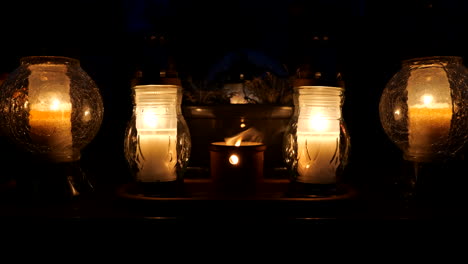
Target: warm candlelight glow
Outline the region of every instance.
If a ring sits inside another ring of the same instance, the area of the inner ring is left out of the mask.
[[[156,100],[153,102],[145,98],[145,91],[149,96],[153,95],[145,90],[141,90],[137,85],[136,90],[136,98],[137,102],[136,109],[136,128],[138,132],[139,147],[139,151],[142,160],[140,170],[137,176],[139,181],[144,182],[172,181],[176,180],[177,175],[176,171],[177,157],[177,153],[176,149],[177,143],[177,120],[175,102],[177,94],[175,88],[173,93],[166,96],[173,96],[172,104],[158,104]]]
[[[239,162],[239,157],[237,155],[233,154],[229,157],[229,163],[233,165],[237,165]]]
[[[95,137],[101,126],[104,110],[102,99],[99,89],[91,78],[80,66],[80,60],[59,56],[27,56],[21,58],[19,67],[10,74],[7,81],[2,85],[2,92],[0,92],[0,116],[4,117],[0,128],[5,135],[11,139],[17,147],[35,159],[51,164],[59,163],[64,165],[79,161],[81,157],[81,150]],[[79,182],[84,181],[80,177]]]
[[[239,141],[240,145],[238,146],[224,142],[212,142],[210,146],[210,173],[215,189],[215,194],[226,197],[241,196],[248,196],[252,195],[256,192],[257,184],[263,179],[264,153],[266,147],[262,142]]]
[[[139,139],[141,156],[144,160],[143,166],[138,176],[140,181],[144,182],[165,181],[171,181],[176,179],[176,165],[177,161],[176,142],[177,128],[170,128],[171,118],[156,115],[156,111],[153,109],[136,109],[142,114],[137,116],[136,127],[139,132]]]
[[[336,182],[336,171],[339,165],[340,123],[339,115],[340,113],[339,97],[335,97],[336,105],[331,105],[326,107],[322,105],[318,106],[313,104],[307,105],[301,105],[301,109],[297,124],[297,140],[298,162],[297,169],[299,181],[309,183],[331,184]],[[320,100],[319,97],[303,97],[299,96],[300,103],[306,100]]]
[[[447,138],[449,133],[452,114],[451,108],[448,105],[443,108],[427,108],[409,107],[409,140],[410,152],[419,153],[431,152],[432,144],[442,142]]]
[[[325,118],[322,113],[319,112],[313,116],[310,120],[310,124],[309,122],[310,128],[314,131],[325,131],[328,129],[329,121],[326,120],[326,116]]]
[[[151,109],[147,109],[143,114],[143,117],[144,127],[149,128],[156,128],[158,119],[155,112]]]
[[[411,156],[420,157],[431,156],[433,153],[439,151],[433,146],[442,145],[449,135],[452,116],[452,110],[450,96],[450,89],[448,80],[444,70],[440,68],[432,69],[419,69],[414,71],[409,78],[407,87],[408,93],[408,116],[409,122],[408,126],[409,134],[409,152]]]
[[[467,98],[468,83],[467,78],[468,70],[464,64],[462,58],[457,56],[431,56],[403,60],[399,71],[395,73],[387,83],[380,98],[379,109],[380,121],[385,132],[389,138],[403,153],[403,158],[407,161],[414,162],[415,166],[447,160],[463,154],[467,140],[468,123]]]
[[[179,192],[179,185],[182,181],[189,158],[191,147],[190,131],[180,110],[182,99],[182,87],[178,85],[166,84],[142,85],[135,85],[131,88],[133,93],[133,113],[125,131],[124,152],[136,188],[135,192],[148,196],[174,196]]]
[[[224,88],[228,94],[230,98],[230,103],[233,104],[246,104],[248,103],[245,98],[243,83],[228,83],[224,85]]]
[[[69,93],[70,91],[70,80],[66,75],[66,65],[53,65],[39,64],[37,65],[31,65],[31,75],[29,81],[29,105],[30,109],[29,114],[30,135],[33,142],[49,147],[51,151],[50,155],[52,160],[60,161],[69,159],[73,156],[72,143],[71,120],[71,101]]]
[[[430,107],[430,106],[433,101],[433,96],[431,95],[426,95],[426,94],[422,96],[422,101],[425,106]]]
[[[225,138],[225,141],[226,145],[240,146],[242,142],[243,145],[245,140],[251,143],[254,142],[258,142],[258,143],[262,142],[263,138],[263,136],[261,132],[252,127],[252,128],[247,129],[231,137]]]
[[[309,183],[335,183],[335,171],[339,164],[339,130],[326,132],[321,132],[321,130],[304,130],[299,125],[297,135],[298,139],[298,171],[299,175],[298,177],[301,181]],[[338,120],[327,120],[328,125],[338,125]]]

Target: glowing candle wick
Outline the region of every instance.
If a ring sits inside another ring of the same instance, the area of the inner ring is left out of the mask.
[[[423,95],[422,98],[423,103],[426,107],[431,105],[431,104],[433,101],[433,96],[431,95]]]
[[[60,101],[58,99],[54,99],[53,98],[52,103],[50,106],[50,110],[55,111],[59,110],[60,106]]]
[[[151,112],[145,112],[143,115],[143,121],[145,125],[149,128],[156,128],[158,119],[155,113]]]
[[[318,114],[317,114],[310,119],[310,126],[313,130],[318,131],[324,131],[328,129],[328,122],[320,113]]]

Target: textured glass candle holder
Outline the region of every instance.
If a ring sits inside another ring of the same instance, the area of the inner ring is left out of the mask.
[[[132,191],[148,196],[176,196],[180,194],[180,187],[183,182],[184,175],[189,159],[191,148],[190,132],[181,111],[182,89],[179,85],[161,85],[137,85],[133,87],[134,103],[133,114],[126,131],[124,146],[124,151],[135,185]]]
[[[99,89],[87,73],[81,68],[79,60],[67,57],[53,56],[32,56],[20,58],[20,66],[10,74],[0,88],[1,129],[3,134],[8,138],[20,149],[31,156],[33,164],[31,180],[38,179],[47,174],[54,175],[65,175],[69,179],[64,181],[64,188],[69,188],[69,192],[73,195],[79,194],[78,183],[86,183],[81,170],[77,164],[81,158],[81,150],[93,140],[100,128],[102,122],[104,108]],[[44,181],[52,184],[50,178]]]
[[[294,97],[294,113],[284,134],[283,147],[284,158],[288,168],[290,179],[300,195],[322,196],[336,193],[341,174],[347,163],[350,141],[342,115],[343,93],[344,89],[340,87],[324,86],[296,86]]]
[[[379,108],[380,118],[383,129],[388,136],[403,152],[403,156],[405,160],[417,162],[429,162],[453,158],[465,146],[468,139],[468,69],[463,65],[461,57],[447,56],[436,56],[410,59],[403,61],[401,69],[389,80],[381,96]]]
[[[462,63],[461,57],[451,56],[435,56],[409,59],[402,61],[401,68],[389,81],[385,87],[381,96],[379,110],[382,127],[389,138],[403,153],[402,171],[400,177],[395,181],[400,187],[400,194],[406,206],[424,206],[440,204],[446,207],[458,200],[454,194],[465,193],[457,186],[464,186],[458,179],[464,176],[462,172],[466,169],[463,153],[468,137],[468,70]]]

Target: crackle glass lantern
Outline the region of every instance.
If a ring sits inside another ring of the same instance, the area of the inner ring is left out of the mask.
[[[2,132],[18,146],[35,157],[48,162],[59,163],[72,162],[80,160],[82,150],[95,136],[99,130],[103,119],[103,102],[98,87],[86,72],[81,68],[79,60],[72,58],[56,56],[29,56],[20,59],[20,66],[10,74],[3,84],[0,90],[0,101]]]
[[[183,181],[183,176],[187,166],[190,154],[191,146],[190,132],[181,111],[182,89],[180,85],[166,84],[154,84],[152,85],[136,85],[132,87],[134,103],[133,113],[125,134],[124,149],[126,159],[129,165],[136,187],[132,192],[138,192],[148,196],[177,195],[178,187]]]
[[[103,118],[104,107],[100,92],[94,81],[90,77],[80,66],[80,61],[73,58],[58,56],[29,56],[20,58],[20,65],[9,75],[0,88],[0,119],[2,135],[9,139],[21,152],[21,166],[15,166],[15,174],[16,186],[20,197],[35,201],[43,199],[59,200],[72,198],[93,190],[94,186],[90,177],[81,167],[81,150],[92,141],[100,129]]]
[[[468,137],[468,109],[467,105],[468,93],[468,70],[462,63],[462,58],[454,56],[434,56],[409,59],[402,61],[401,69],[390,79],[382,93],[379,106],[380,119],[383,129],[388,136],[403,152],[403,156],[405,160],[416,162],[430,162],[443,160],[455,156],[466,144]]]
[[[344,88],[339,86],[322,86],[308,80],[298,80],[294,86],[294,113],[284,134],[283,145],[283,153],[292,183],[300,187],[298,192],[307,195],[324,195],[336,193],[339,179],[347,162],[350,143],[350,139],[342,115],[342,107],[344,100]]]

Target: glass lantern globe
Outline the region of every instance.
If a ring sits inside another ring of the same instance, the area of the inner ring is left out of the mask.
[[[21,157],[21,165],[30,162],[27,166],[16,166],[15,171],[18,192],[20,197],[30,197],[33,201],[45,199],[59,200],[72,198],[94,189],[92,182],[81,166],[81,150],[91,142],[99,130],[103,119],[103,102],[100,92],[95,83],[81,67],[78,59],[59,56],[30,56],[21,58],[19,67],[10,73],[0,88],[0,122],[2,135],[9,139],[24,156]]]
[[[380,99],[379,110],[380,118],[383,129],[388,136],[403,152],[404,160],[420,163],[424,163],[443,160],[456,156],[466,143],[468,138],[468,109],[467,105],[468,91],[468,70],[462,63],[462,58],[454,56],[434,56],[409,59],[402,61],[402,67],[389,81],[384,89]]]
[[[81,68],[79,60],[67,57],[53,56],[31,56],[21,58],[19,67],[11,73],[2,85],[0,97],[1,120],[3,133],[22,149],[41,159],[56,163],[80,161],[81,151],[95,136],[100,128],[103,117],[103,102],[97,86],[87,73]]]

